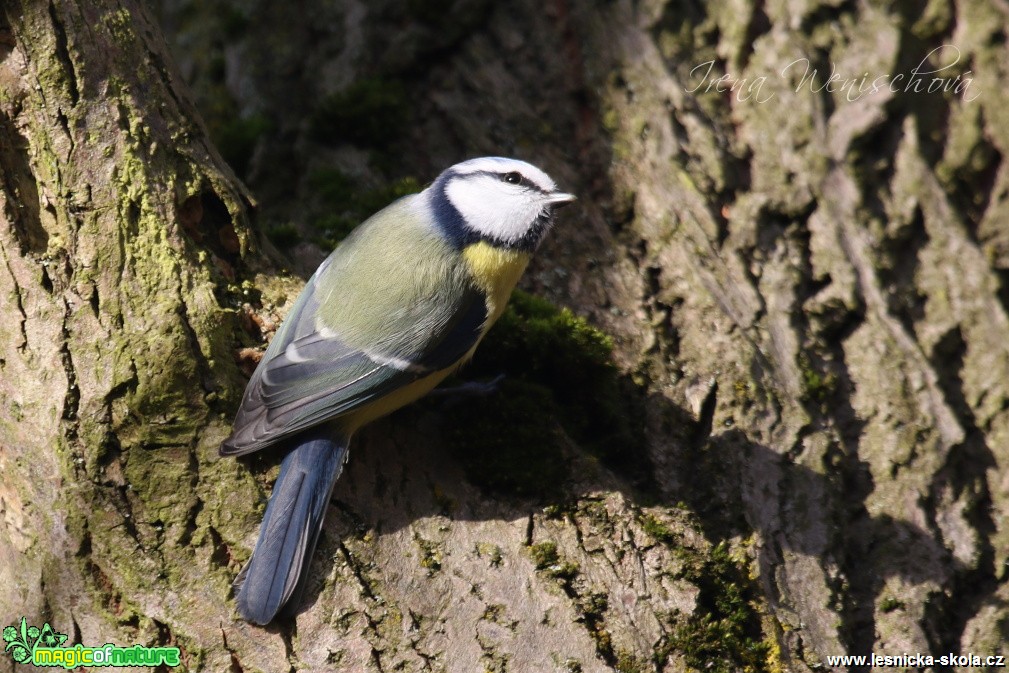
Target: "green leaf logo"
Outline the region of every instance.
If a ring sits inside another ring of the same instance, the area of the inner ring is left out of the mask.
[[[26,618],[22,617],[19,624],[7,626],[3,630],[3,639],[6,644],[5,651],[10,653],[15,662],[23,664],[29,662],[36,647],[60,647],[66,642],[68,635],[55,632],[48,622],[40,629],[35,626],[28,626]]]
[[[37,645],[49,648],[63,646],[69,635],[55,632],[52,628],[49,623],[45,623],[42,629]]]

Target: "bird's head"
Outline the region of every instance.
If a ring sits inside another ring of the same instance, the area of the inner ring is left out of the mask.
[[[519,160],[496,157],[482,157],[457,164],[444,171],[428,189],[430,202],[438,224],[449,238],[461,247],[483,240],[495,246],[530,251],[536,248],[551,225],[554,209],[576,200],[573,195],[559,191],[551,178],[539,168]]]

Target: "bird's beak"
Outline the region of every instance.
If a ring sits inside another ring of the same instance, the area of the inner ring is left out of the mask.
[[[571,194],[559,192],[548,194],[547,201],[552,207],[561,207],[575,201],[577,197]]]

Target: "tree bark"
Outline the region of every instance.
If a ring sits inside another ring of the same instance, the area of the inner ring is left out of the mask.
[[[0,496],[0,615],[50,621],[84,644],[176,644],[188,670],[549,671],[807,670],[838,654],[997,654],[1008,640],[1009,290],[1006,51],[1009,10],[1003,3],[919,2],[884,8],[848,3],[487,2],[407,3],[306,2],[300,10],[165,1],[160,16],[211,129],[264,205],[258,218],[268,232],[293,221],[305,239],[333,206],[332,185],[354,184],[340,211],[360,215],[364,193],[408,177],[422,183],[467,155],[504,154],[533,160],[580,198],[542,249],[524,287],[569,307],[612,336],[623,388],[640,418],[645,472],[594,457],[561,427],[565,476],[547,496],[497,492],[482,486],[450,445],[459,414],[438,404],[420,404],[363,432],[336,490],[297,621],[260,629],[236,620],[229,583],[250,553],[279,455],[236,461],[216,457],[245,383],[236,354],[260,345],[301,283],[276,270],[247,225],[248,196],[212,147],[154,25],[131,2],[39,3],[4,8],[0,37],[0,465],[5,475]],[[324,253],[306,241],[292,248],[292,267],[307,273]],[[952,84],[943,92],[926,90],[937,76]]]
[[[3,531],[0,541],[0,613],[13,624],[23,615],[37,626],[46,621],[83,644],[174,643],[222,637],[211,613],[227,614],[227,581],[222,573],[215,592],[207,581],[215,551],[213,524],[203,519],[229,511],[252,522],[256,497],[246,489],[245,505],[225,508],[220,501],[243,493],[221,487],[243,477],[212,478],[214,470],[237,471],[235,463],[209,463],[228,424],[222,411],[233,406],[243,383],[232,351],[240,289],[234,286],[235,273],[255,247],[246,222],[247,196],[211,145],[168,57],[163,38],[136,2],[26,2],[5,4],[0,19],[0,294],[0,407]],[[186,659],[191,666],[201,657],[197,648]]]

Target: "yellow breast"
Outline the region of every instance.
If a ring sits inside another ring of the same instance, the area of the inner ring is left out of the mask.
[[[504,310],[511,293],[530,260],[530,254],[521,251],[499,248],[482,241],[464,248],[462,255],[478,287],[486,294],[488,315],[487,327],[494,323]]]

